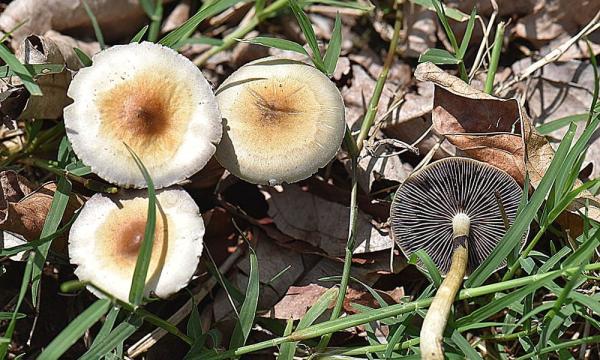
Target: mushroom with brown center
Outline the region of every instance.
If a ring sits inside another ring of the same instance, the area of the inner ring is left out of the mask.
[[[127,191],[115,196],[96,194],[87,201],[71,228],[69,236],[69,253],[72,264],[78,265],[75,273],[80,280],[89,282],[127,302],[140,247],[144,237],[148,205],[148,199],[145,191],[137,191]],[[150,264],[147,275],[145,291],[146,296],[151,292],[162,298],[167,297],[187,285],[197,266],[203,247],[204,224],[197,205],[188,193],[179,188],[170,188],[157,191],[157,212],[155,232]],[[90,291],[101,296],[93,287],[89,287]]]
[[[154,43],[144,42],[114,46],[95,55],[92,66],[80,70],[71,83],[67,94],[75,101],[64,110],[66,133],[78,157],[103,179],[122,186],[141,188],[147,186],[144,179],[123,143],[129,145],[141,159],[150,172],[157,188],[168,186],[185,179],[203,168],[214,153],[222,131],[220,113],[211,87],[201,72],[191,61],[169,48]]]
[[[396,192],[391,208],[390,220],[393,238],[407,257],[419,250],[424,249],[445,278],[438,290],[423,323],[420,336],[421,355],[423,359],[444,359],[442,346],[443,334],[450,309],[465,276],[475,270],[491,253],[506,233],[505,219],[512,225],[522,196],[522,189],[513,178],[503,171],[492,166],[475,160],[464,158],[447,158],[433,163],[411,175]]]
[[[345,128],[343,100],[338,89],[325,75],[312,66],[296,61],[271,57],[252,62],[243,66],[226,79],[216,92],[223,119],[223,137],[217,149],[216,158],[225,168],[238,177],[252,183],[273,185],[285,182],[290,183],[305,179],[327,164],[335,155],[342,142]]]

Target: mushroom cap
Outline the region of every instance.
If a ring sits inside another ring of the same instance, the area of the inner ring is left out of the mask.
[[[392,236],[407,258],[420,249],[424,249],[431,258],[442,274],[446,274],[451,264],[453,249],[453,219],[457,214],[464,213],[469,217],[470,223],[468,235],[468,252],[469,256],[467,274],[475,270],[490,254],[506,233],[504,222],[496,197],[496,191],[500,198],[510,225],[514,222],[523,191],[516,181],[505,172],[488,164],[467,158],[454,157],[437,161],[412,174],[401,186],[396,193],[391,206],[390,222]],[[424,271],[423,264],[418,263],[419,267]],[[499,268],[506,266],[504,261]]]
[[[71,228],[69,236],[69,255],[72,264],[79,265],[74,272],[80,280],[88,281],[127,302],[140,245],[143,240],[147,217],[148,199],[145,191],[137,191],[125,191],[115,196],[98,193],[91,197],[86,203]],[[146,296],[151,292],[162,298],[169,296],[187,285],[196,269],[203,246],[204,224],[197,205],[188,193],[177,187],[157,191],[157,212],[155,234],[150,264],[147,275],[145,291]],[[93,288],[87,287],[97,296],[103,296]]]
[[[338,89],[326,76],[314,67],[301,62],[273,57],[268,57],[244,65],[227,78],[217,91],[217,98],[223,119],[223,136],[215,155],[221,165],[238,177],[252,183],[276,185],[284,182],[291,183],[307,178],[324,166],[335,156],[343,139],[345,127],[343,99]]]
[[[203,168],[214,153],[222,133],[221,118],[212,89],[200,70],[189,60],[172,49],[148,42],[114,46],[95,55],[92,66],[81,69],[70,84],[67,94],[75,101],[63,111],[66,131],[74,151],[83,162],[91,167],[92,171],[105,180],[126,187],[144,188],[147,184],[124,144],[129,145],[137,154],[148,169],[157,188],[168,186],[185,179]]]

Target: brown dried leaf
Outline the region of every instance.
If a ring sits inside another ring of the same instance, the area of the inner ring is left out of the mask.
[[[416,68],[415,76],[422,81],[431,81],[436,85],[434,93],[434,108],[432,114],[434,127],[438,133],[446,135],[449,141],[468,156],[478,160],[486,162],[504,170],[523,184],[526,168],[529,174],[531,183],[536,188],[546,172],[554,155],[554,150],[546,138],[538,133],[523,110],[515,99],[499,99],[474,89],[456,77],[446,73],[431,63],[423,63]],[[570,211],[582,209],[586,200],[590,201],[591,205],[588,211],[588,216],[598,221],[600,220],[600,201],[588,192],[584,192],[571,204]]]
[[[328,289],[328,288],[315,284],[311,284],[303,286],[291,286],[285,295],[273,308],[267,315],[279,319],[292,319],[297,320],[302,318],[306,313],[315,303]],[[358,304],[374,308],[380,307],[380,305],[368,291],[348,287],[343,306],[344,311],[350,314],[360,312],[351,305]],[[377,291],[382,298],[389,304],[399,303],[404,295],[403,288],[397,288],[391,291]],[[321,317],[323,320],[329,317],[329,311],[326,311]],[[333,300],[328,309],[332,309],[334,305]]]
[[[17,48],[23,39],[32,34],[42,35],[51,29],[76,36],[81,36],[94,38],[94,34],[90,19],[85,10],[82,0],[49,0],[42,2],[38,0],[16,0],[11,2],[0,16],[0,30],[7,32],[17,29],[12,33],[13,47]],[[88,5],[96,17],[107,41],[117,40],[124,36],[129,37],[143,26],[147,18],[138,0],[87,0]],[[25,23],[18,28],[17,27],[20,23]]]
[[[278,229],[295,239],[302,240],[322,249],[330,256],[343,256],[346,243],[349,223],[349,209],[342,205],[327,201],[304,191],[298,185],[288,185],[283,187],[265,188],[263,190],[269,204],[269,213]],[[362,253],[382,250],[391,248],[393,243],[388,234],[387,230],[378,229],[372,222],[372,218],[359,211],[357,222],[356,248],[353,253]]]
[[[26,194],[16,202],[11,201],[7,203],[5,219],[0,219],[0,230],[12,233],[18,235],[29,241],[38,239],[50,208],[53,196],[56,190],[56,184],[52,182],[44,185],[32,192]],[[77,195],[72,195],[67,206],[63,219],[63,223],[69,220],[76,210],[80,208],[83,203],[83,198]],[[53,244],[58,251],[66,252],[66,241],[60,242],[55,241]]]
[[[77,70],[82,66],[73,49],[77,47],[91,56],[100,50],[98,43],[85,43],[53,31],[48,31],[44,36],[32,35],[25,38],[15,54],[21,62],[27,64],[65,64],[65,69],[62,73],[40,76],[37,81],[42,90],[44,96],[33,96],[29,98],[20,116],[23,119],[41,118],[46,119],[55,119],[61,117],[64,107],[72,102],[66,93],[72,78],[71,71]]]

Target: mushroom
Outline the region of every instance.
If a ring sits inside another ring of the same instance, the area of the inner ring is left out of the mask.
[[[244,65],[227,78],[216,92],[223,119],[223,136],[215,155],[221,165],[238,177],[251,183],[275,185],[285,182],[290,183],[305,179],[327,164],[335,155],[343,141],[345,127],[343,99],[338,89],[326,76],[314,67],[301,62],[269,56]]]
[[[145,190],[124,190],[118,195],[95,194],[87,201],[71,228],[69,236],[69,255],[72,264],[79,265],[74,272],[81,281],[88,281],[124,301],[128,301],[129,292],[140,246],[143,241],[147,215],[148,199]],[[187,192],[178,188],[169,188],[157,191],[157,212],[155,233],[150,264],[147,275],[145,291],[146,296],[152,292],[159,297],[164,298],[186,286],[196,269],[203,246],[204,224],[197,205]],[[91,286],[87,288],[98,297],[103,295]]]
[[[421,355],[423,359],[443,359],[442,339],[449,311],[464,278],[479,266],[491,253],[506,233],[505,216],[509,225],[514,221],[522,195],[522,189],[512,177],[503,171],[485,163],[470,159],[457,157],[439,160],[412,174],[396,192],[391,208],[390,220],[392,236],[407,258],[418,250],[424,249],[445,278],[438,290],[424,320],[420,334],[421,342]],[[423,263],[417,265],[423,270]]]
[[[214,153],[222,131],[220,113],[211,87],[199,69],[189,60],[172,49],[148,42],[114,46],[95,55],[92,66],[82,69],[75,76],[68,89],[68,95],[74,102],[64,110],[64,118],[67,135],[77,156],[99,176],[107,181],[126,187],[144,188],[147,184],[123,143],[129,145],[141,159],[150,172],[157,188],[168,186],[185,179],[203,168]]]

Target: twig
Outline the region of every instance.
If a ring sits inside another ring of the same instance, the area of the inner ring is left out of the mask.
[[[57,175],[66,177],[70,180],[77,182],[81,184],[85,187],[93,191],[113,194],[118,192],[120,190],[118,188],[92,179],[87,179],[77,175],[71,173],[67,170],[55,166],[43,160],[31,157],[20,160],[20,162],[26,165],[33,166],[43,169]]]
[[[204,297],[208,295],[217,282],[215,278],[212,277],[192,291],[197,294],[195,294],[193,299],[188,300],[183,306],[168,319],[168,322],[176,325],[189,315],[192,309],[193,303],[200,303]],[[168,333],[163,328],[157,328],[143,337],[128,349],[127,353],[130,358],[135,358],[147,351],[163,337]],[[239,248],[229,256],[218,269],[222,273],[226,273],[236,262],[243,252],[241,248]]]
[[[481,21],[484,34],[483,35],[483,39],[481,43],[470,71],[469,76],[469,80],[472,80],[481,65],[483,58],[483,56],[489,48],[488,43],[488,39],[496,17],[498,13],[498,6],[495,0],[491,0],[492,7],[494,9],[490,17],[487,28],[481,19],[481,17],[478,17]]]
[[[517,83],[528,77],[544,66],[557,60],[574,44],[583,37],[588,35],[600,28],[600,10],[589,23],[577,34],[553,50],[545,56],[528,67],[520,73],[515,76],[512,80],[505,83],[498,89],[497,93],[501,93]]]
[[[345,141],[350,149],[352,170],[352,184],[350,202],[350,216],[348,236],[345,252],[343,271],[338,294],[335,305],[330,318],[332,320],[338,318],[341,314],[350,276],[352,260],[352,255],[356,239],[358,210],[357,197],[358,190],[357,175],[358,158],[364,142],[367,137],[375,119],[381,94],[394,59],[396,55],[396,47],[399,40],[399,35],[402,24],[402,11],[399,5],[401,1],[395,1],[396,13],[393,35],[383,67],[378,79],[366,113],[363,119],[360,132],[353,147],[354,143],[347,127],[346,132]],[[317,347],[321,351],[326,348],[333,333],[324,334]]]

